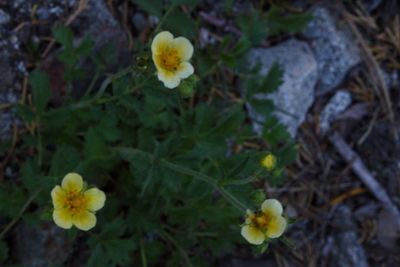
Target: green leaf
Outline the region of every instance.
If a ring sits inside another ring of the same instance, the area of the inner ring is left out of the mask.
[[[53,29],[53,35],[56,41],[61,44],[67,49],[68,49],[72,48],[73,40],[73,34],[72,30],[69,27],[62,25],[54,28]]]
[[[152,15],[154,15],[160,18],[162,16],[163,4],[163,0],[131,0],[136,4],[143,10]]]
[[[200,1],[201,0],[172,0],[172,3],[176,5],[188,5],[192,8],[196,6]]]
[[[35,107],[37,112],[40,114],[43,112],[49,102],[49,101],[51,97],[51,91],[50,82],[47,74],[41,71],[37,70],[34,70],[30,75],[29,80],[32,87],[33,101]]]
[[[221,136],[225,138],[229,136],[234,134],[238,129],[242,122],[244,121],[245,117],[243,110],[241,105],[236,105],[226,112],[219,120],[216,127],[213,128],[210,132],[210,134]]]
[[[50,171],[50,175],[57,176],[63,176],[68,173],[74,171],[80,161],[80,155],[78,151],[73,147],[66,145],[61,145],[57,150],[52,159],[51,164]]]
[[[0,240],[0,263],[1,263],[7,259],[8,257],[9,250],[6,242],[2,240]]]
[[[196,25],[192,18],[185,13],[179,10],[174,10],[168,17],[163,26],[163,28],[170,31],[174,33],[174,36],[184,36],[189,39],[191,39],[195,37],[196,29]]]
[[[282,8],[276,6],[272,6],[266,15],[268,30],[270,35],[275,35],[281,33],[289,33],[298,32],[304,29],[304,28],[312,18],[312,17],[309,13],[297,14],[284,15],[284,12]]]
[[[260,85],[258,92],[266,93],[270,93],[278,89],[279,87],[283,82],[283,70],[278,63],[274,63],[270,69],[269,70],[268,74],[265,76]]]
[[[263,131],[262,135],[266,142],[270,143],[271,144],[277,144],[282,141],[286,141],[291,139],[290,135],[287,131],[284,125],[281,124],[275,117],[271,116],[265,120]]]
[[[90,128],[86,134],[85,137],[84,151],[84,155],[86,159],[90,159],[100,157],[106,155],[108,155],[107,148],[106,144],[100,134],[94,129],[96,128]]]
[[[19,211],[23,206],[27,198],[26,194],[27,193],[23,191],[22,187],[18,187],[15,183],[3,183],[1,187],[0,188],[0,203],[2,203],[2,205],[0,205],[0,214],[2,214],[2,216],[10,217],[11,218],[15,218],[19,216]]]
[[[126,222],[121,219],[122,218],[118,218],[113,221],[105,226],[100,234],[91,237],[88,242],[90,247],[92,247],[92,253],[88,263],[89,266],[131,266],[131,255],[132,251],[136,248],[136,243],[133,237],[127,238],[121,238],[125,234],[126,228]],[[97,257],[101,257],[102,262],[98,263]],[[106,265],[105,262],[110,263]]]
[[[92,51],[94,47],[94,42],[92,38],[88,36],[85,36],[84,39],[83,39],[75,50],[75,53],[80,56],[88,56]]]
[[[239,16],[236,18],[236,22],[241,30],[247,38],[253,45],[257,45],[259,44],[267,37],[268,29],[266,21],[258,11],[254,10],[252,10],[251,14],[247,14]]]
[[[249,101],[251,106],[254,108],[257,113],[265,117],[267,117],[271,115],[274,110],[274,105],[272,101],[268,99],[261,99],[263,100],[253,98]]]
[[[31,108],[31,107],[23,105],[17,105],[15,109],[17,115],[24,121],[28,123],[34,121],[35,117],[35,115]]]

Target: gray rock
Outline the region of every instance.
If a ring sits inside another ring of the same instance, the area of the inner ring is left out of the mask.
[[[320,118],[320,123],[319,121],[321,133],[324,134],[328,131],[329,131],[331,122],[335,120],[337,116],[348,108],[352,101],[352,99],[351,95],[348,91],[344,90],[340,90],[336,92],[336,93],[330,100],[328,103],[324,108],[321,113]]]
[[[377,8],[378,8],[378,7],[382,2],[382,0],[361,0],[362,4],[368,12],[371,12]]]
[[[310,39],[311,39],[311,46],[318,64],[318,85],[316,91],[317,95],[326,93],[339,85],[343,80],[348,71],[353,67],[360,63],[360,54],[359,49],[349,33],[340,28],[336,20],[327,9],[321,7],[317,7],[313,10],[312,14],[314,18],[309,24],[304,31],[304,35]]]
[[[45,223],[39,226],[30,226],[26,224],[18,225],[16,229],[16,239],[15,246],[13,249],[19,260],[22,267],[32,267],[55,266],[63,266],[62,264],[67,258],[72,249],[72,242],[67,237],[65,231],[58,227],[52,223]]]
[[[1,9],[0,10],[0,25],[3,25],[9,22],[10,21],[10,17],[6,12]]]
[[[335,233],[333,237],[333,244],[331,252],[332,254],[332,259],[334,259],[334,266],[347,267],[365,267],[369,266],[367,260],[364,249],[358,242],[357,228],[353,219],[351,210],[346,206],[341,206],[337,208],[337,212],[333,220],[335,225],[341,228],[338,229],[334,229]]]
[[[145,15],[141,13],[135,13],[132,17],[132,22],[135,27],[135,28],[139,30],[144,29],[149,26],[149,23]]]
[[[257,62],[261,62],[261,74],[267,74],[271,66],[276,62],[282,66],[284,70],[283,83],[276,92],[269,94],[259,94],[255,96],[258,99],[271,99],[279,111],[274,112],[277,117],[287,128],[292,137],[294,137],[300,124],[304,121],[306,112],[313,102],[314,98],[314,89],[317,79],[317,64],[309,47],[306,43],[293,39],[289,40],[274,47],[266,48],[260,48],[252,49],[248,55],[248,60],[251,65],[255,65]],[[264,118],[260,115],[255,113],[254,109],[249,106],[250,115],[254,120],[253,126],[256,132],[261,134],[262,126],[259,122],[263,122]]]
[[[94,42],[94,51],[99,52],[107,46],[110,45],[115,49],[117,58],[113,64],[108,64],[106,71],[115,73],[119,70],[132,63],[132,55],[129,49],[129,44],[127,36],[125,32],[116,18],[115,19],[104,0],[89,1],[88,9],[81,13],[79,17],[72,25],[82,36],[90,36]],[[85,79],[73,83],[73,94],[78,96],[84,93],[92,80],[92,77],[95,75],[96,67],[92,62],[86,61],[82,61],[79,66],[85,70],[87,74]],[[100,80],[93,88],[98,88],[100,85]],[[75,41],[77,42],[81,41],[78,37]]]
[[[19,98],[21,82],[20,82],[25,72],[21,72],[20,70],[24,64],[20,56],[21,52],[20,52],[18,39],[14,36],[9,37],[0,41],[0,105],[6,104],[12,104],[17,102]],[[0,139],[6,140],[11,138],[14,124],[19,125],[20,122],[14,113],[9,109],[0,109]],[[18,64],[14,64],[16,60],[20,60]]]

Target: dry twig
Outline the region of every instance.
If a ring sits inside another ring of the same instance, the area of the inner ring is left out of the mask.
[[[351,163],[352,169],[354,172],[360,179],[368,188],[371,192],[381,203],[385,209],[393,215],[397,225],[400,229],[400,212],[388,195],[385,190],[376,180],[365,165],[358,154],[354,151],[351,148],[339,134],[335,132],[328,138],[334,146],[337,151],[347,162]]]

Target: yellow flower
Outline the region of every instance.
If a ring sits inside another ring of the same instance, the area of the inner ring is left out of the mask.
[[[183,37],[179,37],[175,38],[169,31],[164,31],[157,34],[153,40],[151,47],[152,53],[152,58],[157,70],[158,79],[164,83],[164,86],[171,89],[177,87],[180,83],[181,79],[187,78],[194,73],[194,67],[188,62],[191,58],[193,54],[193,47],[189,40]]]
[[[283,233],[285,229],[287,224],[286,219],[282,215],[283,209],[281,204],[278,200],[274,199],[268,199],[263,202],[260,213],[254,213],[248,209],[246,218],[245,223],[242,227],[241,232],[242,236],[250,243],[255,245],[259,245],[263,243],[266,239],[271,238],[276,238],[280,237]]]
[[[269,153],[263,159],[262,157],[261,164],[262,166],[269,170],[271,170],[275,168],[277,161],[276,157],[273,154]]]
[[[61,186],[55,186],[51,192],[52,201],[54,206],[53,217],[54,222],[60,227],[66,229],[70,229],[74,224],[78,229],[86,231],[94,227],[96,223],[96,219],[95,212],[103,207],[106,199],[104,192],[96,188],[92,188],[88,190],[84,190],[84,183],[82,177],[76,173],[69,173],[63,178]]]

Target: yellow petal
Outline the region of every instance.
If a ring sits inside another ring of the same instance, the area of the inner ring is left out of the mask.
[[[282,213],[283,209],[281,204],[278,200],[274,199],[268,199],[264,201],[261,207],[262,212],[266,214],[270,217],[280,216]]]
[[[170,72],[166,71],[160,69],[157,74],[159,80],[163,82],[165,87],[172,89],[176,87],[180,84],[180,80],[181,80],[177,74],[175,73]]]
[[[186,61],[190,59],[192,57],[194,49],[192,45],[188,39],[184,37],[178,37],[173,40],[173,46],[178,50],[180,57],[182,61]]]
[[[184,62],[180,64],[178,69],[176,73],[176,74],[179,78],[183,79],[187,78],[194,73],[194,69],[192,65],[191,64],[187,62]]]
[[[62,182],[62,189],[68,192],[69,191],[73,191],[78,192],[82,190],[83,186],[83,180],[81,176],[79,174],[75,173],[68,173],[64,178]]]
[[[271,154],[268,154],[262,159],[261,164],[264,167],[269,170],[271,170],[275,168],[276,164],[277,161],[275,156]]]
[[[74,218],[73,219],[73,224],[79,229],[85,231],[92,229],[96,224],[96,217],[92,212],[86,211],[72,217]]]
[[[153,61],[155,55],[158,54],[171,44],[173,41],[173,36],[170,32],[166,31],[165,31],[158,33],[154,38],[152,42],[151,49],[153,57]]]
[[[102,208],[104,205],[106,198],[105,193],[102,191],[96,188],[92,188],[92,189],[87,190],[84,194],[86,200],[87,205],[87,209],[88,209],[91,211],[96,211]]]
[[[246,225],[242,227],[241,231],[241,235],[250,243],[255,245],[259,245],[261,244],[265,241],[265,237],[264,233],[255,227],[254,227],[250,225]]]
[[[281,236],[285,230],[287,225],[286,219],[285,218],[281,216],[277,216],[277,217],[272,218],[268,225],[267,232],[266,230],[266,235],[270,238],[277,238]]]
[[[53,205],[55,209],[62,208],[64,205],[65,197],[65,193],[59,185],[55,186],[51,192],[51,194]]]
[[[64,209],[55,209],[53,212],[53,219],[56,225],[62,228],[66,229],[70,229],[72,226],[72,218],[68,210]]]

